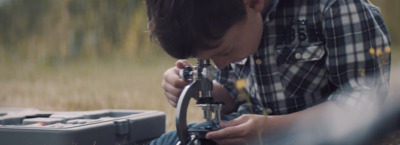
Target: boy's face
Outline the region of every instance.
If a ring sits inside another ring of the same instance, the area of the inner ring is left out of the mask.
[[[262,34],[263,30],[263,22],[262,18],[261,13],[251,8],[246,8],[247,14],[245,18],[241,21],[233,25],[226,33],[223,38],[217,41],[211,43],[216,43],[220,45],[214,49],[202,51],[196,53],[196,58],[201,59],[212,59],[215,65],[220,69],[221,69],[232,63],[236,62],[249,56],[255,53],[258,49]]]

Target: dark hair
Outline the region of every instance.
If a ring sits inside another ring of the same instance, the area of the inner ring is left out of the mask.
[[[197,50],[207,50],[218,47],[209,43],[221,39],[232,25],[241,20],[245,17],[246,11],[242,0],[146,0],[148,20],[149,22],[150,35],[151,39],[159,43],[164,50],[170,55],[178,59],[182,59],[194,56]]]

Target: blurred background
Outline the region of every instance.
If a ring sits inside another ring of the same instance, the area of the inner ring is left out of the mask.
[[[175,110],[167,102],[162,92],[161,85],[163,72],[174,64],[175,60],[168,56],[156,45],[150,42],[147,27],[147,20],[146,11],[143,0],[8,0],[0,0],[0,107],[22,107],[35,108],[45,111],[75,111],[107,109],[135,109],[158,110],[165,112],[167,116],[167,130],[175,129]],[[399,73],[399,53],[400,27],[397,26],[400,19],[400,0],[372,0],[372,2],[381,8],[383,17],[386,23],[392,38],[392,80],[400,79],[394,75]],[[197,122],[202,120],[199,108],[191,108],[189,122]],[[400,90],[398,86],[395,81],[391,81],[392,90]],[[397,92],[391,91],[391,97]]]

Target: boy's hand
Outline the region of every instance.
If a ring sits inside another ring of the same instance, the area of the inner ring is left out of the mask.
[[[237,145],[245,144],[257,138],[258,135],[262,135],[262,132],[265,130],[268,117],[263,115],[245,114],[240,117],[229,122],[224,123],[220,123],[220,124],[223,129],[216,131],[211,132],[206,135],[206,138],[209,139],[213,140],[219,144],[220,145],[232,145],[239,144]]]
[[[179,71],[185,67],[186,66],[190,66],[190,63],[186,60],[178,60],[175,65],[175,67],[173,67],[164,72],[164,77],[162,82],[162,86],[165,96],[166,96],[169,103],[174,107],[178,106],[177,105],[177,102],[180,94],[185,85],[189,84],[188,83],[180,78],[179,73]]]

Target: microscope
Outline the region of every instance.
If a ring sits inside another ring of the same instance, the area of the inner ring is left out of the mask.
[[[221,111],[223,103],[217,101],[211,96],[211,92],[213,89],[213,84],[212,80],[216,77],[216,68],[210,64],[210,60],[209,59],[205,60],[197,60],[197,64],[192,67],[185,67],[180,71],[180,75],[182,79],[190,83],[189,85],[185,86],[180,95],[177,106],[176,115],[176,129],[180,141],[176,145],[217,145],[214,141],[205,139],[205,136],[208,132],[218,130],[221,119]],[[203,128],[188,128],[187,123],[187,111],[190,99],[195,96],[199,96],[195,106],[197,107],[201,107],[203,111],[204,119],[214,125],[207,126]]]

